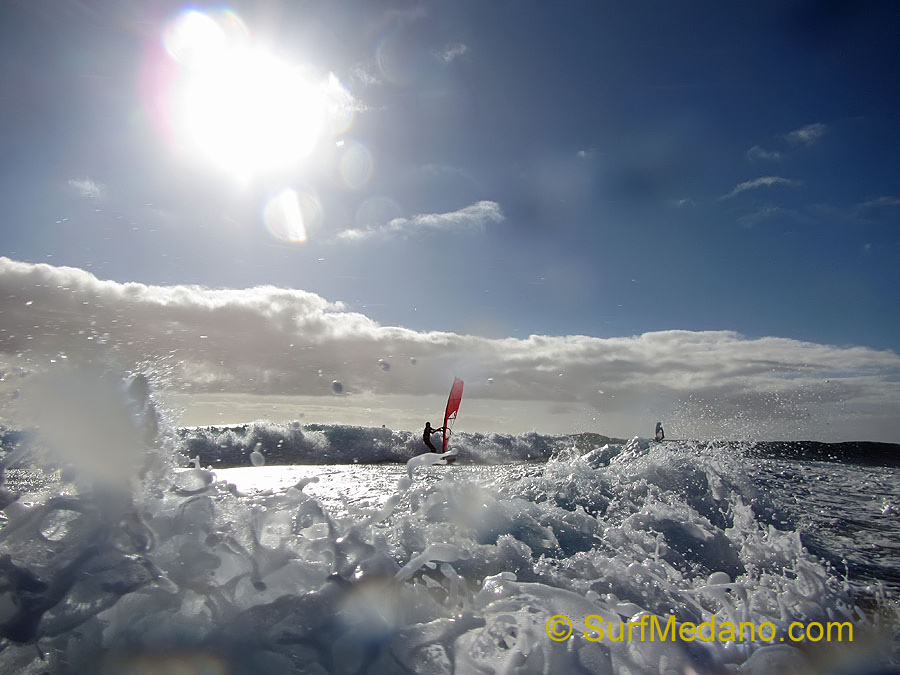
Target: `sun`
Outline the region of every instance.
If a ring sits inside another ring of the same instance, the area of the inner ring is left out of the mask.
[[[190,155],[204,160],[242,181],[291,167],[309,155],[321,137],[325,127],[328,104],[324,88],[302,69],[280,58],[261,45],[254,44],[242,22],[230,11],[212,15],[191,9],[182,13],[168,25],[164,37],[166,51],[177,66],[169,91],[168,110],[170,127],[179,146]]]

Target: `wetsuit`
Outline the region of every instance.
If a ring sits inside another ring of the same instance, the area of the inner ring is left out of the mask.
[[[430,439],[431,434],[438,432],[441,429],[435,429],[431,428],[430,423],[427,423],[423,432],[423,440],[426,445],[433,452],[437,452],[439,451],[435,448]]]

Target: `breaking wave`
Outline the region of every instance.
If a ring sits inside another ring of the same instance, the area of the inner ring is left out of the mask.
[[[59,427],[43,423],[35,443],[10,442],[0,463],[9,478],[2,493],[5,518],[0,533],[0,671],[23,673],[183,672],[188,673],[559,673],[771,672],[832,670],[835,663],[890,666],[894,647],[881,633],[897,626],[890,601],[876,591],[866,599],[854,594],[844,574],[805,549],[797,527],[751,479],[742,453],[690,443],[656,445],[640,439],[586,448],[546,437],[458,437],[460,448],[477,448],[483,457],[551,459],[491,466],[392,466],[377,470],[379,498],[363,506],[343,497],[364,474],[349,466],[326,498],[311,495],[317,471],[287,488],[243,491],[207,466],[207,447],[222,447],[227,435],[167,431],[152,406],[146,382],[133,378],[90,385],[105,392],[102,419],[94,406],[83,406],[75,388],[58,387],[52,417],[63,416]],[[745,640],[597,640],[587,620],[611,625],[674,616],[678,623],[718,621],[768,623],[783,636],[792,622],[850,622],[857,629],[853,644]],[[291,426],[266,436],[266,427],[258,424],[239,445],[245,471],[255,471],[291,443],[328,462],[348,462],[363,444],[383,461],[414,461],[416,435],[389,431]],[[550,619],[564,615],[572,623],[572,636],[560,640]]]

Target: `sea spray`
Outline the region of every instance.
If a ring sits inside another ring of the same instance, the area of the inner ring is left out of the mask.
[[[201,460],[189,468],[187,457],[200,454],[188,438],[171,441],[163,425],[151,436],[142,422],[152,407],[127,382],[103,379],[107,400],[122,406],[136,431],[129,436],[116,421],[118,451],[132,453],[131,474],[116,482],[74,471],[31,495],[21,495],[0,533],[2,586],[0,671],[7,672],[118,672],[159,667],[234,673],[281,672],[613,672],[716,671],[740,667],[747,672],[770,672],[792,665],[817,668],[816,654],[829,652],[828,645],[770,644],[759,636],[744,641],[626,640],[623,625],[675,616],[679,624],[724,620],[769,624],[782,635],[792,621],[850,620],[864,632],[867,620],[839,577],[803,547],[798,530],[784,529],[760,512],[779,510],[750,482],[742,455],[688,443],[655,445],[640,439],[588,449],[587,454],[546,452],[546,441],[482,439],[481,446],[557,458],[547,463],[485,467],[418,467],[410,477],[400,464],[379,505],[363,505],[344,496],[349,487],[331,478],[336,498],[329,501],[306,492],[329,481],[328,468],[284,488],[244,493]],[[292,442],[347,458],[365,446],[409,460],[419,447],[394,434],[353,428],[308,431],[297,425],[290,428]],[[89,437],[110,450],[99,426],[65,453],[37,452],[30,460],[55,472],[62,463],[76,465]],[[267,466],[255,467],[246,452],[242,471],[265,471],[280,449],[274,432],[262,444]],[[571,634],[550,631],[552,618],[571,622]],[[869,651],[862,655],[887,664],[891,655]],[[601,640],[596,625],[614,628]],[[65,434],[55,434],[52,445],[65,444]]]

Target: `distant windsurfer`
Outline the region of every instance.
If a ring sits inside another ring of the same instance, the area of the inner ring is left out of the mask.
[[[655,432],[655,441],[660,442],[664,440],[665,436],[662,423],[657,421]]]
[[[443,427],[435,429],[431,427],[430,422],[426,422],[425,427],[423,433],[423,440],[424,442],[432,452],[439,452],[432,443],[430,439],[431,435],[435,433],[441,433],[444,429]]]

